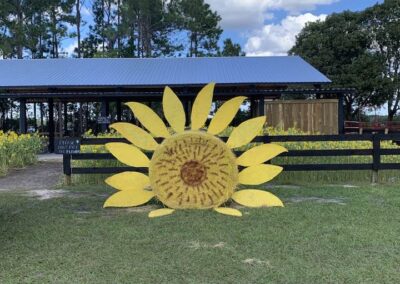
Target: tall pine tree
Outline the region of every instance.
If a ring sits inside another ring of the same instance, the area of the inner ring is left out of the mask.
[[[219,25],[221,18],[216,12],[211,10],[210,5],[205,3],[204,0],[179,0],[178,5],[182,19],[181,20],[181,24],[184,32],[187,33],[188,42],[187,47],[188,52],[187,56],[191,57],[212,56],[218,55],[219,48],[218,45],[219,38],[223,31]]]

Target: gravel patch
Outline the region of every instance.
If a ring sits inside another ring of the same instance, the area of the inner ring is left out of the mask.
[[[270,261],[266,261],[255,258],[249,258],[242,261],[242,262],[247,265],[254,266],[265,266],[271,268],[272,268],[272,264],[271,266]]]
[[[195,241],[191,241],[189,245],[189,248],[197,250],[198,249],[219,248],[224,248],[226,244],[227,243],[221,242],[214,244],[207,243],[203,242]]]
[[[0,178],[0,191],[21,191],[42,190],[55,188],[56,186],[61,180],[63,174],[62,169],[62,161],[41,161],[36,164],[22,169],[15,169],[10,171],[7,176]]]
[[[342,186],[345,188],[359,188],[359,186],[346,184]]]
[[[27,195],[30,196],[34,197],[40,200],[48,200],[48,199],[64,197],[68,192],[64,190],[58,189],[54,189],[50,190],[46,189],[41,189],[43,190],[33,190],[27,191]]]

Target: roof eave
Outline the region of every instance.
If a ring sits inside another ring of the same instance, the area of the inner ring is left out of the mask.
[[[38,85],[16,86],[0,86],[0,90],[6,90],[10,91],[13,90],[36,89],[58,90],[59,89],[106,89],[135,89],[158,88],[163,88],[166,86],[178,88],[197,87],[202,87],[205,83],[194,83],[192,84],[166,84],[162,85],[158,84],[152,85],[126,85],[128,84],[120,85]],[[332,83],[329,79],[328,81],[302,82],[259,82],[223,83],[217,83],[215,87],[239,87],[248,86],[283,85],[324,85]]]

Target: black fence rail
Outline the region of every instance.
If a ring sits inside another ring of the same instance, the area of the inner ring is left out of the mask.
[[[355,156],[368,156],[372,157],[372,163],[349,163],[341,164],[337,163],[317,164],[279,164],[287,171],[324,171],[355,170],[369,170],[373,171],[372,181],[376,182],[378,170],[395,170],[400,169],[400,163],[381,163],[381,157],[385,155],[400,155],[400,149],[389,149],[381,148],[381,141],[400,141],[400,134],[390,134],[334,135],[301,135],[279,136],[258,136],[251,142],[262,142],[266,143],[281,142],[319,142],[338,141],[342,142],[351,141],[368,141],[372,143],[371,149],[334,149],[312,150],[290,150],[289,152],[281,154],[280,157],[336,157],[340,156],[344,157]],[[110,153],[80,153],[79,154],[63,155],[63,167],[64,173],[69,179],[72,174],[112,174],[128,171],[148,172],[148,168],[122,167],[72,167],[71,160],[116,160]],[[123,142],[130,143],[126,139],[120,138],[83,138],[80,145],[101,145],[112,142]],[[235,152],[238,156],[243,152]],[[163,139],[157,139],[160,143]],[[147,155],[151,156],[151,152]],[[228,139],[224,137],[223,140]]]

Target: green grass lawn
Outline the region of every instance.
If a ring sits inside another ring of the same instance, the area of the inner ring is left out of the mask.
[[[276,187],[272,191],[286,201],[286,208],[241,209],[244,214],[242,218],[229,217],[209,211],[180,211],[174,214],[156,219],[147,219],[148,210],[158,204],[132,210],[116,209],[102,209],[102,203],[113,190],[105,187],[72,187],[67,189],[69,193],[65,197],[43,200],[26,196],[22,193],[0,193],[0,283],[400,283],[400,188],[393,186],[374,186],[366,185],[355,188],[332,186]]]

